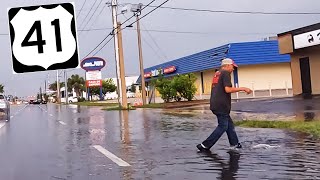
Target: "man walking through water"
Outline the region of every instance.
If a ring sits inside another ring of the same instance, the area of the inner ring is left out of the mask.
[[[230,146],[234,148],[243,148],[239,142],[235,128],[232,120],[230,116],[231,106],[231,93],[239,92],[243,91],[249,94],[253,91],[251,89],[242,87],[238,88],[236,87],[232,87],[231,78],[231,74],[235,68],[233,67],[238,67],[233,60],[229,58],[224,58],[221,63],[221,68],[215,74],[213,78],[211,93],[210,104],[210,109],[217,117],[218,121],[218,125],[216,128],[208,138],[200,144],[197,145],[197,148],[201,151],[209,151],[212,146],[217,142],[224,132],[226,132],[229,140]]]

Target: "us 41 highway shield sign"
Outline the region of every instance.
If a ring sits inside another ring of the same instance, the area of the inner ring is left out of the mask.
[[[42,71],[64,69],[75,68],[79,67],[78,45],[76,31],[74,4],[72,3],[62,3],[60,4],[56,4],[22,7],[9,8],[8,13],[11,44],[13,67],[14,73],[21,73]]]

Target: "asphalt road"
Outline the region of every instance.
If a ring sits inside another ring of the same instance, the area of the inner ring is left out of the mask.
[[[202,112],[166,110],[137,110],[128,112],[104,111],[94,107],[62,106],[50,104],[42,105],[12,106],[12,117],[10,122],[0,122],[0,180],[64,180],[147,179],[252,179],[313,179],[320,178],[320,146],[319,142],[300,134],[280,130],[268,129],[249,129],[237,128],[240,139],[243,143],[244,148],[239,151],[230,150],[225,134],[212,149],[212,153],[208,154],[198,153],[195,146],[210,134],[216,124],[213,115],[207,112]]]

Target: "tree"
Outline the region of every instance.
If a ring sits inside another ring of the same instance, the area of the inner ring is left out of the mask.
[[[103,80],[102,83],[102,93],[105,94],[108,92],[114,92],[116,89],[117,88],[112,79],[110,78],[111,79]],[[100,87],[93,87],[95,88],[90,88],[91,93],[94,94],[100,94]]]
[[[0,84],[0,93],[4,93],[4,85]]]
[[[69,88],[67,88],[70,93],[72,90],[73,87],[76,93],[77,97],[79,97],[82,92],[85,91],[85,82],[84,78],[79,76],[80,75],[76,74],[72,75],[69,79],[68,77],[67,86]]]
[[[53,91],[57,91],[57,81],[53,82],[55,83],[49,84],[49,89]],[[60,89],[62,86],[63,88],[65,83],[64,82],[60,82]]]

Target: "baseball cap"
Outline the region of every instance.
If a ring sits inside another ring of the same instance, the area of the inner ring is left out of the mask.
[[[238,67],[238,66],[233,60],[229,58],[226,58],[221,61],[221,66],[224,65],[232,64],[234,67]]]

